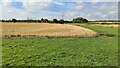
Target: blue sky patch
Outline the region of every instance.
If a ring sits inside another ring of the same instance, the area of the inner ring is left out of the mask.
[[[21,2],[13,2],[11,3],[12,7],[14,7],[18,9],[23,9],[24,7],[23,8],[23,3]]]

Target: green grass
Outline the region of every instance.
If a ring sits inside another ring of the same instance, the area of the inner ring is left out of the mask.
[[[98,32],[103,33],[109,34],[113,34],[116,36],[111,37],[103,36],[95,38],[56,38],[48,39],[46,38],[42,39],[38,38],[30,39],[23,39],[25,38],[19,39],[20,38],[12,39],[3,39],[2,48],[2,61],[3,65],[12,66],[19,66],[17,65],[26,66],[117,66],[118,64],[118,30],[117,28],[101,27],[85,25],[81,25],[84,27],[89,28]]]

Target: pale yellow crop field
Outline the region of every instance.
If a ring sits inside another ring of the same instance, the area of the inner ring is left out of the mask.
[[[108,25],[96,24],[91,24],[91,26],[97,26],[108,27],[115,28],[119,28],[120,26],[117,24]]]
[[[91,22],[88,24],[92,26],[96,26],[107,27],[116,28],[120,28],[119,24],[120,22]]]
[[[0,27],[1,30],[2,28],[2,37],[9,36],[9,37],[13,35],[16,36],[27,36],[31,35],[40,36],[74,36],[83,37],[87,37],[96,36],[97,34],[98,33],[89,29],[77,26],[65,24],[56,24],[42,23],[0,23],[0,25],[2,25],[2,27]]]

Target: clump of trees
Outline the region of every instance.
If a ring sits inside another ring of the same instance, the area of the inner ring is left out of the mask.
[[[9,20],[0,20],[2,22],[15,22],[13,23],[20,22],[25,22],[32,23],[30,22],[40,23],[44,22],[45,23],[57,23],[61,24],[68,23],[84,23],[88,22],[88,20],[84,18],[80,17],[76,17],[78,18],[75,18],[71,21],[61,19],[59,20],[56,19],[50,20],[42,18],[39,20],[34,20],[30,19],[26,20],[19,20],[15,19]]]
[[[55,23],[64,24],[66,22],[62,19],[58,20],[57,19],[53,19],[53,21],[51,22]]]
[[[84,18],[80,17],[75,18],[73,19],[73,23],[84,23],[88,22],[88,20]]]
[[[16,19],[12,19],[12,22],[16,23],[18,21]]]
[[[58,20],[57,19],[53,19],[53,21],[51,22],[58,23]]]

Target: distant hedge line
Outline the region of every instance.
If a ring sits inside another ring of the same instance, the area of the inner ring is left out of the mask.
[[[18,22],[22,22],[33,23],[31,22],[38,23],[44,23],[42,22],[47,23],[58,23],[62,24],[67,23],[88,23],[88,22],[92,24],[110,24],[112,24],[108,22],[111,22],[115,24],[119,24],[120,21],[118,20],[104,20],[92,21],[88,21],[86,18],[78,17],[76,18],[75,18],[71,21],[60,19],[61,20],[56,19],[50,20],[41,18],[40,20],[26,19],[28,20],[18,20],[14,18],[10,20],[0,20],[0,22],[14,22],[14,23]],[[103,23],[101,23],[101,22],[102,22]]]
[[[62,24],[67,23],[84,23],[88,22],[88,20],[84,18],[80,17],[76,17],[78,18],[75,18],[71,21],[69,21],[61,19],[60,20],[56,19],[50,20],[41,18],[40,20],[34,20],[30,19],[24,20],[19,20],[15,19],[9,20],[0,20],[2,22],[15,22],[13,23],[20,22],[25,22],[32,23],[30,22],[40,23],[44,22],[45,23],[58,23]]]

